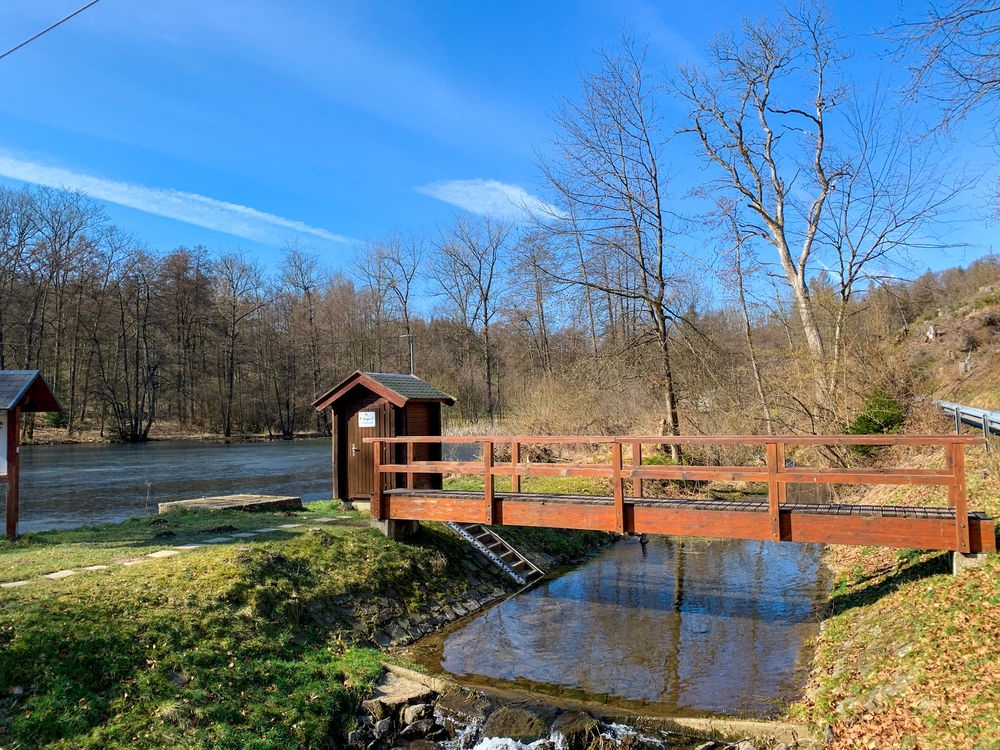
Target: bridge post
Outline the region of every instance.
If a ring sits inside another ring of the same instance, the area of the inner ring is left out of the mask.
[[[624,532],[624,493],[622,475],[623,464],[622,449],[622,445],[620,441],[616,439],[611,445],[612,451],[612,471],[613,493],[615,508],[615,514],[616,532],[620,534]]]
[[[949,506],[953,508],[956,516],[956,548],[958,552],[965,554],[970,552],[970,534],[969,530],[965,473],[964,445],[956,442],[946,446],[946,465],[951,475],[948,487]]]
[[[373,457],[374,479],[370,504],[370,514],[372,519],[376,521],[382,521],[384,518],[384,509],[383,478],[381,469],[382,461],[382,442],[376,439],[373,443]]]
[[[518,465],[520,462],[520,442],[516,440],[512,440],[511,445],[511,466],[512,470],[511,479],[512,486],[511,491],[514,493],[520,493],[521,489],[521,477],[518,471]]]
[[[484,506],[483,510],[484,524],[489,525],[494,525],[494,513],[495,495],[493,470],[495,462],[495,447],[492,440],[483,441],[484,488]]]
[[[636,440],[632,442],[632,462],[633,468],[641,468],[642,464],[642,445],[640,441]],[[642,478],[633,475],[632,482],[632,492],[634,497],[638,498],[642,498]]]
[[[785,454],[785,447],[783,443],[769,442],[766,446],[768,477],[768,505],[770,525],[770,536],[773,541],[781,541],[780,520],[780,506],[785,499],[786,491],[786,485],[779,475],[784,470]]]

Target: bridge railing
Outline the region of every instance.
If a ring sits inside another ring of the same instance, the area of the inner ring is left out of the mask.
[[[961,435],[831,435],[809,436],[788,435],[784,436],[479,436],[467,437],[423,436],[364,438],[365,442],[374,444],[375,491],[371,503],[372,518],[382,521],[386,516],[385,492],[399,487],[398,477],[402,477],[405,488],[414,489],[414,476],[458,474],[483,477],[482,507],[484,523],[493,524],[497,497],[496,478],[509,476],[512,494],[521,493],[521,480],[526,477],[584,477],[610,479],[618,530],[622,531],[625,511],[625,480],[631,480],[632,498],[643,498],[643,481],[651,480],[766,482],[771,538],[780,541],[780,507],[786,503],[788,484],[843,485],[910,485],[941,486],[947,489],[948,506],[955,511],[957,550],[967,553],[970,548],[964,447],[985,444],[984,438]],[[940,469],[805,467],[787,464],[787,446],[902,446],[937,446],[944,450],[944,467]],[[642,464],[644,446],[666,444],[685,446],[763,446],[764,464],[721,466]],[[609,446],[611,458],[605,463],[531,461],[525,446],[561,444]],[[477,444],[482,446],[481,458],[474,460],[415,460],[415,446],[420,444],[460,445]],[[388,446],[405,446],[405,450],[390,450]]]

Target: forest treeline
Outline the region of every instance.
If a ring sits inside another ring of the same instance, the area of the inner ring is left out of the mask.
[[[540,247],[528,237],[492,220],[458,219],[449,234],[453,244],[395,238],[366,247],[352,276],[325,273],[317,256],[287,248],[279,273],[270,276],[246,256],[187,247],[156,255],[108,224],[98,205],[78,193],[44,190],[0,191],[0,369],[40,369],[65,408],[47,420],[74,433],[97,429],[112,440],[145,440],[154,424],[188,432],[289,434],[328,431],[325,415],[314,413],[310,402],[353,370],[408,372],[410,335],[417,374],[457,397],[451,421],[504,418],[543,433],[662,431],[664,381],[658,377],[661,351],[645,310],[626,298],[554,281],[531,265]],[[842,429],[869,393],[881,389],[905,399],[910,384],[892,349],[892,341],[916,321],[1000,278],[1000,260],[991,256],[970,266],[870,289],[852,308],[844,376],[833,399],[817,405],[808,355],[789,310],[752,311],[749,328],[738,301],[708,300],[703,286],[691,282],[689,304],[670,332],[680,428],[684,434],[767,432],[769,419],[777,430]],[[820,276],[810,285],[823,327],[833,324],[825,312],[837,310],[834,288]],[[750,341],[761,373],[762,395],[752,372]],[[428,295],[436,300],[431,315],[419,309]]]
[[[190,247],[156,252],[112,224],[98,204],[79,193],[46,188],[0,189],[0,369],[40,369],[65,408],[47,421],[73,434],[96,430],[116,441],[144,441],[155,426],[193,433],[289,435],[330,430],[326,415],[313,412],[311,401],[355,369],[406,372],[414,372],[458,399],[451,421],[506,421],[530,432],[760,433],[841,431],[874,393],[905,401],[913,387],[893,343],[941,303],[1000,278],[997,258],[908,281],[921,253],[947,247],[939,221],[972,184],[933,141],[940,129],[916,127],[913,93],[892,95],[875,83],[854,81],[844,70],[850,56],[824,9],[803,6],[718,36],[699,67],[651,75],[643,45],[628,35],[600,55],[596,72],[581,75],[579,94],[556,107],[553,155],[540,163],[547,196],[523,207],[525,220],[459,213],[433,236],[393,234],[359,248],[351,268],[333,273],[318,254],[291,242],[270,273],[245,253]],[[907,33],[919,53],[934,54],[934,40],[962,34],[937,18]],[[698,154],[705,169],[699,175],[673,175],[669,157],[678,148]],[[949,114],[956,122],[977,111],[972,106]]]

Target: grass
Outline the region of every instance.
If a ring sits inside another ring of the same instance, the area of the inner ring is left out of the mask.
[[[382,673],[383,654],[372,647],[381,631],[408,614],[463,596],[468,584],[463,557],[473,554],[458,538],[429,523],[409,544],[394,543],[368,527],[368,517],[344,511],[339,504],[326,501],[291,514],[178,510],[164,516],[137,518],[115,525],[31,534],[14,543],[0,542],[0,567],[6,580],[31,580],[28,586],[0,590],[0,748],[7,750],[34,748],[326,748],[339,745],[354,721],[359,703]],[[302,524],[300,529],[211,545],[131,566],[112,564],[170,546],[289,522]],[[600,541],[578,532],[543,530],[533,542],[561,561]],[[111,563],[110,568],[53,581],[36,577],[53,570]],[[321,516],[337,517],[335,522],[309,527]]]
[[[158,560],[0,591],[0,748],[150,748],[171,747],[240,748],[329,747],[353,721],[357,704],[382,672],[380,652],[366,647],[381,618],[462,588],[447,559],[455,542],[430,529],[414,545],[393,544],[353,516],[319,530],[208,546]],[[141,518],[107,527],[40,533],[0,548],[0,561],[7,577],[27,578],[42,571],[144,553],[157,545],[161,518]],[[177,536],[169,542],[197,541],[220,525],[246,529],[290,521],[286,515],[185,512],[166,516]],[[295,514],[296,523],[339,509],[326,503]]]
[[[597,496],[610,494],[610,480],[597,479],[586,477],[523,477],[521,483],[521,491],[529,493],[595,495]],[[466,475],[454,475],[446,478],[443,484],[444,489],[482,491],[484,488],[483,476]],[[499,475],[495,479],[495,492],[509,492],[511,488],[511,477]]]
[[[290,523],[308,524],[313,519],[334,515],[345,516],[361,526],[367,525],[367,518],[342,508],[338,503],[328,501],[307,504],[302,511],[249,513],[238,511],[215,511],[209,512],[178,509],[161,516],[137,517],[118,524],[79,527],[73,529],[26,533],[13,543],[0,538],[0,583],[34,577],[65,569],[78,569],[93,565],[108,565],[140,557],[156,550],[191,543],[196,544],[213,537]],[[290,537],[292,532],[280,531],[268,536],[268,540]]]

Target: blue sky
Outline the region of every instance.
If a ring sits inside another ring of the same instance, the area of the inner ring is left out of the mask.
[[[331,268],[346,268],[359,245],[395,231],[433,235],[459,211],[503,213],[519,202],[545,199],[536,154],[546,154],[554,132],[550,116],[561,96],[576,96],[580,72],[596,68],[596,50],[610,46],[627,26],[649,39],[652,63],[664,69],[694,61],[719,27],[735,27],[741,14],[769,13],[775,4],[703,0],[698,3],[592,0],[540,2],[322,2],[310,0],[104,0],[0,62],[0,183],[12,188],[28,183],[80,189],[105,202],[111,219],[159,251],[198,243],[219,251],[242,249],[271,266],[288,240],[320,254]],[[834,14],[861,54],[855,71],[884,74],[877,54],[884,44],[859,35],[924,10],[923,2],[832,2]],[[5,51],[83,5],[85,0],[5,0],[0,11],[0,49]],[[919,262],[937,268],[963,263],[987,252],[993,227],[984,227],[979,209],[969,208],[953,237],[972,246]],[[995,156],[987,146],[960,146],[960,154],[982,162]]]

